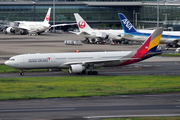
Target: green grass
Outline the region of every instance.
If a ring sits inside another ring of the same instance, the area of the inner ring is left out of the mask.
[[[175,57],[179,57],[180,55],[180,53],[163,53],[158,56],[162,56]]]
[[[105,120],[180,120],[180,117],[140,117],[138,118],[125,118],[111,119],[102,119]]]
[[[17,73],[21,70],[13,68],[12,68],[5,65],[0,65],[0,73]],[[24,72],[46,72],[49,70],[47,69],[33,69],[29,70],[24,70]]]
[[[72,97],[95,96],[117,95],[130,94],[154,93],[165,92],[169,92],[180,91],[180,76],[104,76],[106,77],[100,76],[95,76],[97,77],[90,76],[92,77],[42,77],[34,78],[36,77],[30,78],[0,78],[0,100],[19,99],[26,99],[47,98],[51,98]]]

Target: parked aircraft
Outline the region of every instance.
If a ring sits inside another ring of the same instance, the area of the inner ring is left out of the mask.
[[[121,40],[122,36],[121,38],[121,34],[125,32],[122,30],[95,30],[90,27],[86,22],[78,13],[74,13],[75,18],[80,31],[81,32],[79,32],[75,34],[83,36],[87,39],[86,40],[92,39],[96,39],[96,41],[102,40],[104,39],[117,40]]]
[[[106,52],[88,52],[68,53],[58,53],[30,54],[25,54],[19,55],[12,57],[7,61],[6,60],[5,65],[15,68],[19,69],[21,70],[20,74],[24,76],[23,69],[35,69],[46,68],[50,69],[59,68],[69,68],[69,72],[72,73],[79,73],[86,74],[86,70],[89,69],[88,74],[91,75],[93,74],[97,76],[98,72],[93,70],[93,68],[99,67],[118,66],[126,65],[141,61],[158,54],[162,53],[163,52],[157,49],[163,30],[163,28],[157,28],[149,37],[139,49],[134,51],[126,51]]]
[[[49,8],[47,13],[43,22],[26,21],[16,21],[14,22],[15,26],[8,27],[5,32],[6,34],[9,33],[14,33],[14,35],[16,31],[20,31],[21,34],[29,34],[27,33],[31,34],[35,33],[40,34],[44,32],[46,31],[44,30],[48,30],[51,26],[49,23],[51,8]]]
[[[134,27],[126,17],[121,13],[118,14],[122,25],[124,30],[124,34],[121,36],[125,39],[133,41],[137,41],[144,42],[153,30],[136,30]],[[167,47],[177,47],[179,46],[178,43],[180,39],[180,32],[170,31],[163,31],[163,32],[160,42],[162,44],[167,44]]]
[[[7,28],[4,32],[7,34],[8,33],[14,33],[14,35],[16,31],[20,31],[21,34],[37,34],[39,35],[47,30],[48,30],[52,27],[62,26],[69,25],[73,25],[76,23],[68,24],[64,24],[50,25],[49,22],[50,18],[51,8],[49,8],[47,13],[43,22],[26,21],[16,21],[14,22],[14,26],[11,26]]]

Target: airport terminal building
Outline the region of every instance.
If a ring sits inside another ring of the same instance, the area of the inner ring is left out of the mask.
[[[147,27],[157,27],[157,21],[158,11],[157,13],[158,5],[157,0],[53,0],[33,0],[35,1],[29,0],[0,0],[0,9],[1,13],[0,18],[1,21],[43,21],[47,11],[50,6],[52,8],[51,13],[50,22],[52,25],[55,21],[55,24],[64,23],[70,23],[75,22],[75,19],[73,13],[79,13],[92,27],[96,28],[100,27],[121,28],[120,19],[119,21],[118,13],[123,13],[134,25],[134,26],[142,28]],[[179,30],[180,22],[180,4],[179,0],[159,0],[159,26],[164,26],[167,28],[173,28],[173,30]]]

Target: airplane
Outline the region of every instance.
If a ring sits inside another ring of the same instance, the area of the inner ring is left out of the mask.
[[[87,52],[67,53],[47,53],[39,54],[41,53],[33,54],[23,54],[11,57],[11,58],[4,63],[6,65],[10,67],[20,69],[20,75],[24,75],[23,69],[41,69],[45,68],[49,69],[68,68],[69,68],[69,73],[77,73],[86,74],[86,70],[89,69],[88,74],[91,75],[97,75],[98,73],[99,72],[93,70],[94,68],[99,67],[106,67],[119,66],[126,65],[141,61],[151,57],[162,53],[162,51],[157,49],[163,30],[163,28],[157,28],[149,37],[140,47],[139,49],[132,51],[121,51],[101,52]]]
[[[96,39],[94,40],[99,41],[105,39],[116,40],[120,40],[122,39],[121,34],[125,32],[122,30],[95,30],[90,27],[86,22],[78,13],[74,13],[75,18],[79,29],[81,31],[75,34],[83,36],[85,37],[88,42],[90,38],[91,39]],[[72,33],[74,33],[73,31]]]
[[[122,34],[122,38],[132,41],[135,41],[144,42],[153,30],[136,30],[132,24],[130,22],[122,13],[118,13],[123,29],[124,30],[124,34]],[[170,31],[163,31],[162,38],[161,36],[160,44],[168,44],[165,46],[170,47],[178,47],[179,45],[178,43],[180,39],[180,32]]]
[[[33,34],[37,34],[39,35],[47,30],[48,30],[52,27],[62,26],[69,25],[73,25],[77,23],[66,24],[62,24],[52,25],[49,24],[51,9],[52,8],[49,8],[47,13],[43,22],[26,21],[15,21],[14,24],[16,26],[11,27],[13,26],[7,27],[8,28],[4,31],[6,35],[7,34],[11,33],[15,34],[16,31],[20,31],[21,34],[29,34],[29,35]]]
[[[5,34],[10,33],[14,33],[14,35],[16,31],[20,31],[21,34],[30,34],[37,33],[39,35],[44,32],[46,31],[44,30],[48,30],[51,26],[49,23],[51,8],[49,8],[47,13],[43,22],[26,21],[16,21],[14,22],[15,26],[11,27],[13,26],[8,27],[5,31]]]

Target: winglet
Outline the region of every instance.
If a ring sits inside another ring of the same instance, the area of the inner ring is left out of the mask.
[[[75,18],[80,31],[80,32],[85,31],[92,30],[92,29],[86,22],[78,13],[74,13]]]
[[[122,26],[125,33],[137,32],[135,28],[134,27],[130,22],[122,13],[118,13]]]
[[[52,8],[49,8],[44,20],[44,23],[49,24],[50,17],[51,9]]]

